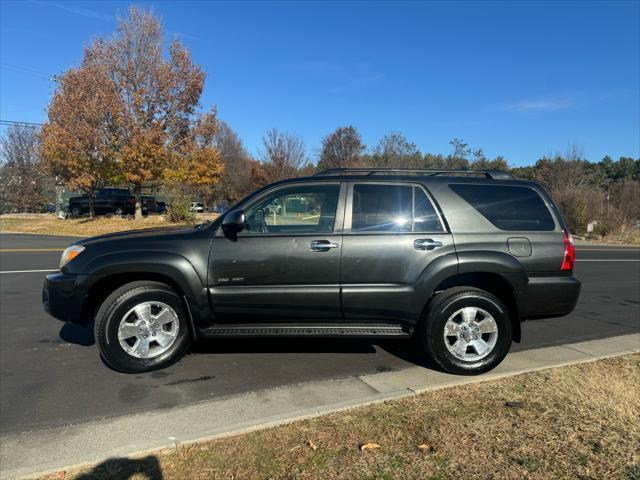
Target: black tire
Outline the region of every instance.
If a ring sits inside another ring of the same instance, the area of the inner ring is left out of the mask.
[[[509,311],[501,300],[495,296],[483,290],[471,287],[454,287],[446,290],[438,294],[431,300],[421,321],[418,331],[419,339],[429,358],[446,372],[465,375],[474,375],[486,372],[494,368],[502,361],[509,351],[512,341],[512,326]],[[457,358],[447,347],[444,335],[445,325],[451,316],[464,307],[473,307],[483,309],[493,317],[497,326],[497,338],[494,347],[483,359],[466,361]]]
[[[180,296],[169,286],[160,282],[148,281],[136,281],[124,285],[113,292],[106,298],[97,311],[94,330],[96,342],[103,360],[114,369],[126,373],[141,373],[164,368],[178,361],[187,351],[190,345],[191,337],[185,311]],[[174,341],[167,350],[152,358],[138,358],[126,352],[118,339],[118,329],[122,318],[135,306],[142,302],[161,302],[171,307],[178,317],[178,330]]]

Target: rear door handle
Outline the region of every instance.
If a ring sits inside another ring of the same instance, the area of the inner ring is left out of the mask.
[[[327,251],[331,249],[336,248],[339,246],[337,243],[331,242],[328,240],[315,240],[311,241],[309,246],[310,250],[315,251],[322,252]]]
[[[428,239],[418,239],[414,241],[414,248],[417,250],[432,250],[439,247],[443,247],[443,242],[439,241],[427,238]]]

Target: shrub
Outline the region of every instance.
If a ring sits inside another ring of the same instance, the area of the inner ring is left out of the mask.
[[[167,208],[166,215],[167,220],[174,223],[186,223],[195,221],[196,217],[194,212],[190,210],[191,206],[191,202],[189,198],[182,196],[173,199]]]

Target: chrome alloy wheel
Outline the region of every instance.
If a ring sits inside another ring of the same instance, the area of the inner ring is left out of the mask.
[[[148,301],[137,305],[127,312],[121,320],[118,329],[118,339],[121,346],[129,355],[138,358],[153,358],[167,351],[173,344],[177,338],[179,327],[179,320],[175,311],[165,303],[153,301]]]
[[[498,327],[494,318],[486,311],[480,308],[472,307],[464,307],[449,317],[444,328],[444,338],[445,344],[450,353],[460,360],[467,362],[473,362],[483,359],[491,353],[496,345],[498,334]]]

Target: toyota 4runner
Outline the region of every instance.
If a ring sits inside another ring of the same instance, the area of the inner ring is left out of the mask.
[[[311,336],[331,338],[356,337],[372,339],[416,337],[428,358],[447,372],[475,375],[495,367],[507,355],[512,341],[519,341],[522,320],[566,315],[575,308],[581,284],[573,275],[574,249],[572,238],[553,200],[537,182],[518,180],[503,172],[406,170],[388,169],[333,169],[308,177],[280,181],[255,191],[213,222],[188,228],[164,228],[111,234],[82,240],[69,246],[61,256],[60,271],[46,276],[43,291],[43,307],[57,319],[85,325],[94,320],[95,338],[102,357],[112,367],[123,372],[141,372],[166,367],[181,358],[192,342],[203,338]]]

